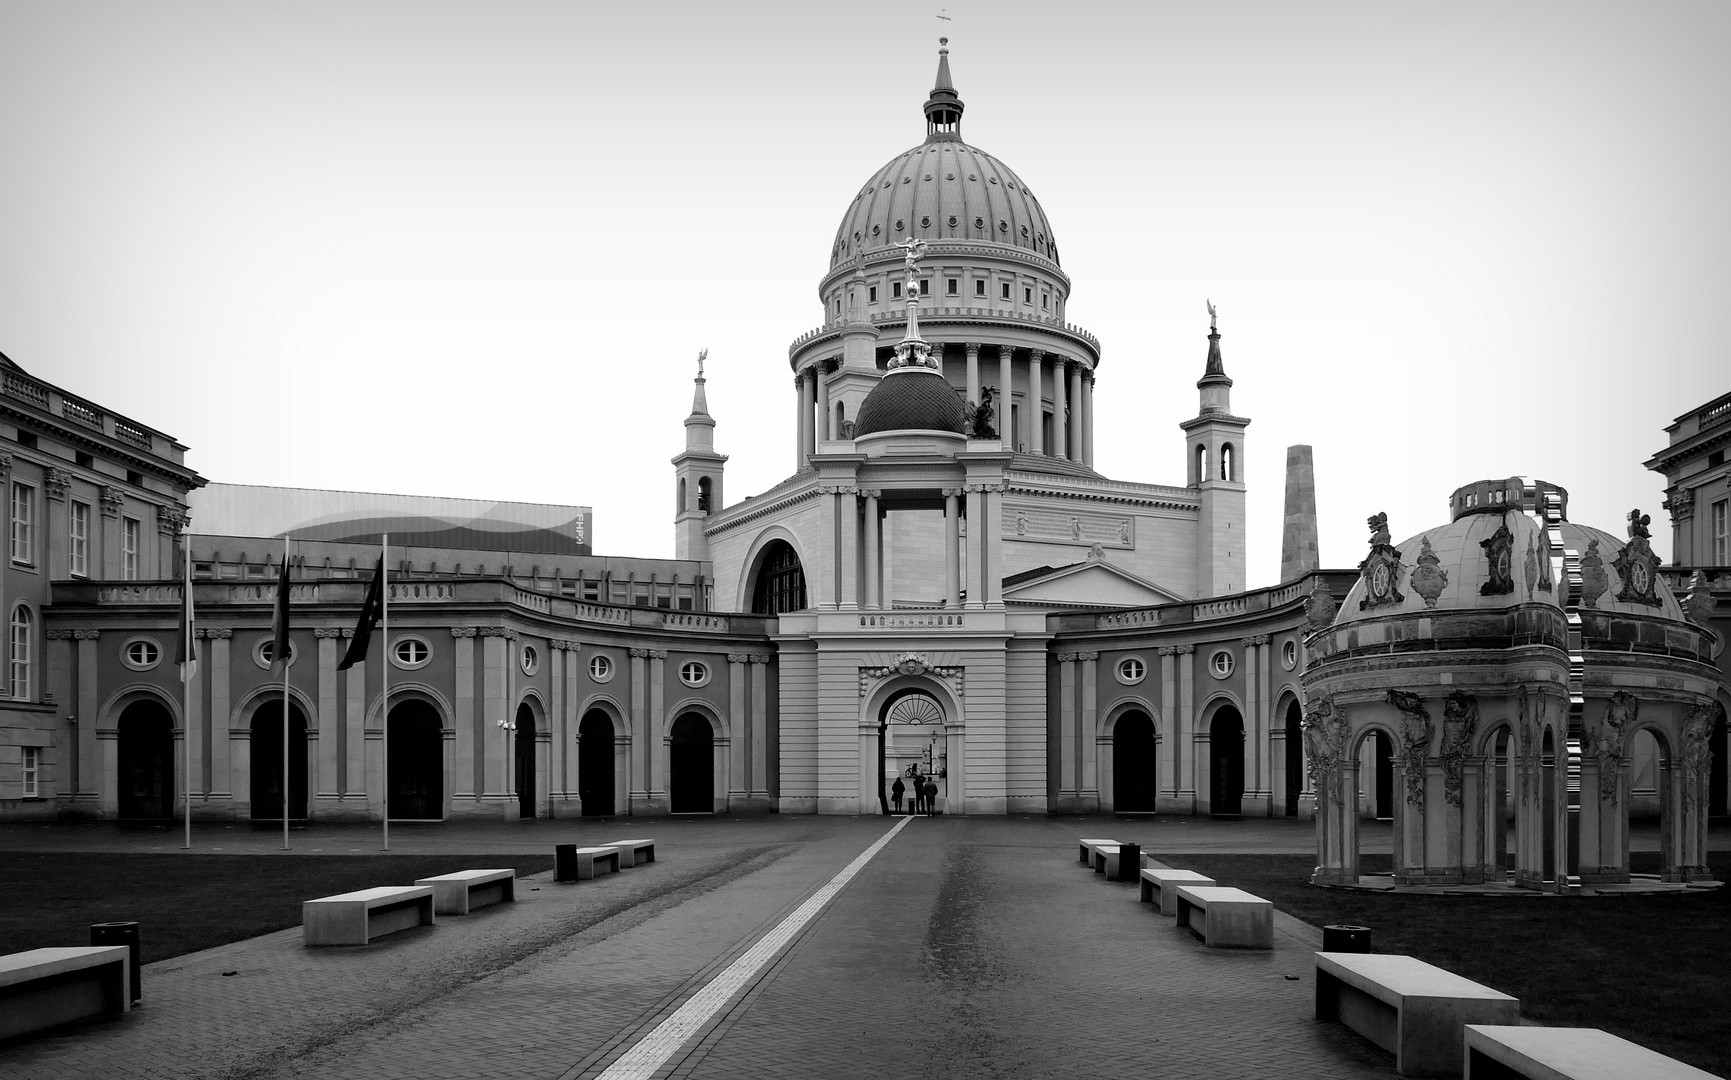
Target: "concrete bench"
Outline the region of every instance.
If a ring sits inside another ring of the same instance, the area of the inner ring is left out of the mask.
[[[1095,846],[1105,844],[1118,845],[1120,841],[1107,838],[1081,838],[1079,842],[1079,861],[1093,869]]]
[[[1514,1025],[1519,1023],[1519,1000],[1407,955],[1316,952],[1315,1016],[1318,1021],[1338,1021],[1396,1056],[1396,1070],[1404,1075],[1457,1076],[1463,1067],[1463,1027],[1468,1024]]]
[[[466,915],[476,908],[514,900],[516,876],[514,870],[507,868],[467,870],[419,879],[414,883],[418,886],[430,886],[433,890],[433,906],[436,914]]]
[[[597,846],[616,848],[620,854],[620,867],[629,869],[638,863],[655,861],[654,839],[635,839],[607,842]]]
[[[1464,1074],[1467,1080],[1499,1080],[1508,1076],[1535,1080],[1619,1080],[1636,1076],[1648,1080],[1711,1080],[1713,1075],[1599,1029],[1485,1025],[1469,1024],[1464,1026]]]
[[[130,1009],[130,949],[124,946],[42,948],[0,956],[0,1040],[92,1016],[127,1013]]]
[[[619,872],[621,865],[621,854],[617,847],[606,846],[576,847],[577,880],[592,880],[600,872]]]
[[[1175,915],[1177,910],[1177,890],[1179,886],[1208,887],[1217,885],[1215,880],[1194,871],[1163,868],[1146,867],[1140,870],[1140,900],[1145,903],[1154,902],[1162,915]]]
[[[303,902],[303,944],[307,946],[345,945],[366,945],[372,939],[415,926],[435,924],[433,886],[413,886],[372,888]]]
[[[1271,902],[1239,889],[1227,887],[1178,885],[1175,909],[1176,926],[1190,929],[1200,937],[1208,947],[1269,949],[1273,947],[1272,920],[1273,906]]]

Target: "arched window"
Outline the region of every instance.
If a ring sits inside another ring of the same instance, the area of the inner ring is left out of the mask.
[[[1235,479],[1233,474],[1234,462],[1234,450],[1232,444],[1227,443],[1222,446],[1220,454],[1220,480],[1229,482]]]
[[[31,668],[33,619],[29,608],[22,603],[15,607],[10,621],[9,654],[9,684],[10,696],[16,700],[31,700]]]
[[[788,611],[797,611],[806,607],[806,589],[802,566],[794,549],[784,541],[777,540],[771,542],[762,553],[752,601],[752,613],[773,615]]]
[[[1207,453],[1206,446],[1199,444],[1195,450],[1195,466],[1194,475],[1196,482],[1200,483],[1208,478]]]
[[[677,485],[677,498],[676,513],[683,513],[688,509],[687,488],[687,480],[683,477],[679,477]]]
[[[711,511],[711,480],[707,477],[701,477],[698,481],[698,511],[706,514]]]

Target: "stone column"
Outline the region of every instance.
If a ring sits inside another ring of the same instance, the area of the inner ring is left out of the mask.
[[[1030,352],[1028,367],[1029,390],[1026,422],[1029,433],[1028,440],[1030,452],[1036,455],[1045,454],[1043,442],[1043,388],[1044,350],[1035,349]]]
[[[230,730],[230,662],[232,629],[210,629],[202,632],[209,644],[210,682],[210,787],[208,799],[234,799],[234,788],[232,761],[233,740]]]
[[[1195,808],[1183,806],[1179,793],[1183,786],[1183,770],[1186,756],[1185,745],[1179,734],[1175,661],[1175,647],[1159,647],[1161,691],[1160,705],[1162,742],[1167,751],[1167,760],[1162,763],[1160,782],[1157,793],[1157,811],[1189,813]]]
[[[983,485],[981,495],[982,518],[980,532],[981,563],[985,577],[985,600],[989,605],[1002,605],[1002,557],[1000,549],[1000,522],[1003,485]]]
[[[751,799],[762,799],[766,805],[770,795],[767,783],[768,779],[767,684],[770,654],[751,654],[751,693],[750,754],[751,768],[749,780]]]
[[[341,629],[320,627],[314,631],[318,649],[318,754],[317,767],[309,787],[314,794],[315,814],[319,802],[333,802],[341,797],[338,782],[339,718],[337,665],[340,659],[336,650],[341,639]]]
[[[883,606],[881,547],[881,523],[878,500],[881,491],[877,489],[862,489],[861,494],[865,497],[864,548],[866,591],[862,607],[880,610]]]
[[[1079,794],[1084,800],[1098,801],[1099,791],[1097,744],[1098,720],[1097,702],[1098,680],[1098,652],[1078,652],[1077,657],[1082,665],[1080,674],[1082,701],[1079,723],[1083,756],[1082,761],[1083,769]]]
[[[727,794],[730,806],[747,797],[746,761],[749,749],[748,720],[746,709],[746,673],[750,655],[743,653],[728,653],[727,658],[728,664],[729,698],[728,730],[730,738],[730,777]]]
[[[1194,645],[1175,646],[1174,661],[1178,676],[1179,697],[1177,711],[1177,726],[1178,744],[1189,749],[1188,758],[1180,778],[1179,798],[1199,809],[1200,793],[1205,789],[1207,770],[1204,746],[1199,740],[1193,712],[1194,688]]]
[[[1013,347],[1001,344],[998,348],[1000,387],[998,405],[999,429],[1003,449],[1014,451],[1017,445],[1014,427],[1012,361]]]
[[[1095,466],[1094,451],[1094,416],[1093,403],[1094,377],[1090,372],[1084,381],[1082,389],[1084,442],[1083,453],[1084,464],[1091,468]]]
[[[1070,427],[1073,449],[1070,457],[1081,464],[1089,461],[1089,455],[1086,449],[1088,434],[1084,418],[1084,408],[1082,382],[1084,366],[1081,360],[1073,360],[1068,365],[1068,375],[1069,389],[1067,400],[1072,411]]]
[[[814,433],[814,450],[816,444],[839,436],[839,433],[831,435],[831,401],[828,375],[832,369],[832,362],[826,360],[819,363],[812,368],[817,397],[817,406]]]
[[[1068,407],[1067,400],[1066,371],[1070,361],[1058,356],[1054,361],[1053,373],[1054,397],[1054,433],[1052,456],[1063,459],[1069,458],[1067,416]]]
[[[800,465],[802,469],[808,466],[810,457],[815,453],[816,424],[815,419],[815,398],[818,373],[815,365],[802,371],[800,387],[802,447]]]
[[[978,538],[984,534],[983,485],[970,484],[965,486],[969,542],[972,549],[967,560],[968,570],[967,607],[976,609],[984,606],[986,594],[983,548]]]
[[[980,399],[980,387],[978,362],[981,343],[977,342],[965,342],[967,385],[967,399],[969,403],[977,405]]]
[[[633,751],[630,772],[631,778],[629,795],[633,808],[647,797],[650,786],[648,768],[650,757],[647,712],[647,665],[648,649],[630,649],[630,711],[631,743]]]
[[[947,488],[942,490],[945,498],[945,536],[946,606],[953,609],[960,607],[960,530],[958,497],[961,493],[959,489]]]
[[[505,801],[510,788],[512,762],[509,753],[508,733],[503,724],[511,718],[506,686],[510,657],[509,641],[504,635],[505,627],[481,627],[478,632],[481,639],[481,705],[483,738],[479,740],[477,749],[482,760],[481,779],[483,799]]]
[[[644,753],[649,781],[648,796],[662,811],[668,808],[666,784],[666,766],[661,755],[655,755],[654,750],[664,744],[668,734],[664,698],[667,650],[651,649],[648,653],[649,664],[648,683],[648,737]]]
[[[1262,651],[1269,639],[1266,634],[1240,639],[1245,665],[1244,679],[1247,713],[1245,717],[1246,740],[1244,769],[1247,780],[1241,801],[1241,813],[1245,816],[1267,816],[1270,787],[1268,753],[1269,745]]]
[[[1076,652],[1057,653],[1060,670],[1060,726],[1058,776],[1058,792],[1060,800],[1074,797],[1077,793],[1080,770],[1080,748],[1078,742],[1076,707]],[[1064,810],[1073,809],[1065,805]]]
[[[946,343],[939,341],[929,341],[930,355],[933,368],[941,375],[945,374],[944,353]]]
[[[851,486],[839,485],[828,489],[831,494],[833,528],[836,533],[831,553],[834,563],[833,573],[838,580],[839,607],[843,610],[855,610],[862,605],[859,595],[860,579],[860,547],[858,490]]]
[[[476,707],[474,649],[473,641],[476,636],[476,628],[464,626],[450,627],[454,653],[454,715],[452,721],[455,732],[453,801],[459,798],[473,803],[486,788],[477,757],[477,746],[483,737],[478,734],[479,713]]]

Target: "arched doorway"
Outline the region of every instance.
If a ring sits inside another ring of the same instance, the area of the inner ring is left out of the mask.
[[[1290,702],[1285,715],[1285,756],[1284,765],[1285,787],[1285,816],[1298,817],[1300,796],[1303,790],[1305,778],[1302,724],[1302,711],[1296,698]]]
[[[518,795],[520,818],[534,818],[536,814],[536,721],[532,708],[525,702],[520,705],[517,711],[514,733],[515,784]]]
[[[255,710],[251,724],[251,819],[281,821],[284,810],[282,700],[278,698],[264,702]],[[291,820],[308,817],[307,722],[299,707],[291,702],[289,708],[288,751],[288,813]]]
[[[579,728],[579,793],[583,817],[612,816],[615,811],[614,761],[614,727],[610,716],[601,709],[591,709],[582,718]]]
[[[670,809],[672,813],[714,813],[714,744],[712,727],[704,716],[687,712],[676,719],[670,733],[669,760],[669,787]]]
[[[1145,712],[1132,709],[1119,717],[1113,727],[1113,808],[1115,812],[1150,813],[1156,810],[1157,781],[1156,750],[1153,721]]]
[[[758,557],[758,564],[750,610],[753,614],[771,615],[804,609],[807,605],[805,577],[798,555],[787,541],[776,539],[767,544]]]
[[[443,818],[443,736],[438,711],[429,703],[411,698],[390,708],[388,734],[387,815],[394,820],[437,820]]]
[[[118,719],[117,804],[120,817],[131,819],[167,819],[174,816],[175,796],[173,722],[166,708],[155,700],[138,700],[127,706]]]
[[[1393,739],[1385,732],[1377,729],[1374,733],[1373,753],[1374,787],[1372,802],[1373,816],[1379,820],[1392,820],[1394,813],[1394,780]]]
[[[1244,731],[1241,715],[1235,707],[1226,704],[1216,712],[1210,724],[1210,812],[1216,815],[1236,816],[1241,814],[1244,785]]]
[[[884,738],[880,742],[880,779],[886,799],[897,776],[905,784],[904,807],[916,806],[921,795],[915,790],[916,774],[920,785],[930,780],[937,788],[936,805],[947,805],[948,739],[943,706],[936,697],[922,689],[904,687],[885,701],[879,716]]]

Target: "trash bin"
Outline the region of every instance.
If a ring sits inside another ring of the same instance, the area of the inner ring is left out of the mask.
[[[1139,844],[1131,843],[1123,843],[1119,847],[1118,882],[1140,882],[1141,853]]]
[[[134,921],[116,921],[90,924],[91,946],[125,946],[129,948],[130,1000],[135,1003],[141,1000],[141,984],[139,923]]]
[[[1371,953],[1371,929],[1365,926],[1337,924],[1323,926],[1323,951],[1355,953]]]
[[[556,855],[555,880],[561,882],[576,881],[578,877],[576,853],[577,844],[573,843],[556,845]]]

